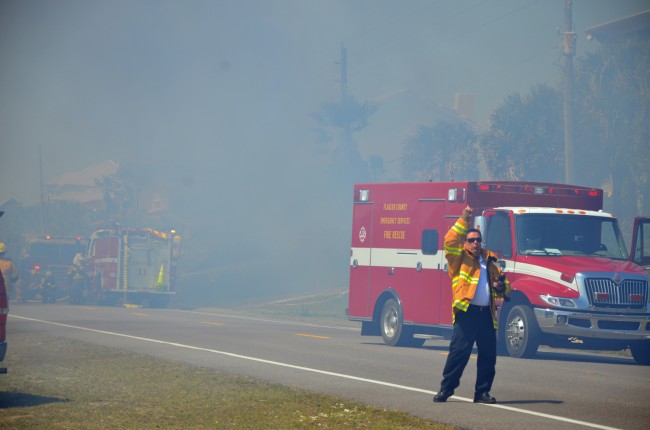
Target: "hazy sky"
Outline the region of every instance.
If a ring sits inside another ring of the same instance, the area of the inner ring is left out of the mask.
[[[456,92],[476,95],[475,122],[485,125],[491,111],[513,92],[528,93],[535,83],[561,83],[561,38],[564,16],[564,0],[68,0],[0,0],[0,203],[12,197],[26,204],[39,201],[39,146],[42,150],[44,180],[109,159],[121,164],[135,160],[165,171],[164,185],[182,197],[173,209],[187,248],[182,266],[185,284],[203,287],[222,298],[226,288],[234,299],[345,287],[347,280],[352,189],[333,188],[324,174],[324,162],[314,151],[313,115],[324,103],[340,99],[340,46],[347,48],[348,92],[358,100],[374,100],[379,106],[366,129],[354,135],[363,156],[380,155],[390,176],[397,177],[403,143],[421,125],[431,125],[452,107]],[[599,42],[585,40],[584,29],[650,8],[649,0],[574,0],[573,14],[579,52]]]
[[[38,199],[38,148],[42,145],[45,180],[68,170],[79,170],[94,162],[110,159],[120,163],[133,158],[136,151],[151,161],[172,159],[188,166],[198,159],[221,171],[252,178],[260,174],[268,185],[276,171],[286,178],[310,170],[312,135],[309,114],[318,111],[321,103],[339,99],[339,63],[341,43],[348,49],[348,92],[358,99],[382,101],[368,128],[355,136],[364,154],[384,155],[388,170],[394,168],[404,140],[417,125],[435,116],[436,107],[452,108],[454,93],[476,94],[475,120],[482,123],[506,96],[516,91],[526,93],[537,82],[559,83],[561,40],[556,31],[563,26],[563,0],[425,0],[413,1],[363,0],[186,0],[182,1],[148,0],[0,0],[0,182],[0,202],[12,197],[27,203]],[[590,45],[583,35],[587,27],[650,8],[649,0],[574,0],[573,16],[580,51]]]

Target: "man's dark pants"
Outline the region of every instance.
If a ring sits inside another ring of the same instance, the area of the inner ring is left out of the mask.
[[[441,391],[451,392],[460,385],[461,376],[468,362],[475,342],[478,350],[477,369],[477,378],[475,386],[475,393],[490,392],[495,375],[496,355],[496,332],[494,328],[489,306],[481,307],[470,305],[466,312],[461,311],[456,314],[454,326],[454,331],[450,345],[450,349],[443,373],[443,379],[441,383]]]

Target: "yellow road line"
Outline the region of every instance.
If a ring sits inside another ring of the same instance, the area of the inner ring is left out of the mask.
[[[309,334],[300,333],[296,333],[297,336],[309,337],[319,339],[329,339],[329,337],[327,336],[321,336]]]

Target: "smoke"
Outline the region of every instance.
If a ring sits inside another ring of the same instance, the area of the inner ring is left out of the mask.
[[[352,135],[363,157],[385,167],[386,178],[399,179],[399,159],[402,143],[421,124],[448,113],[457,92],[476,94],[475,123],[484,124],[491,110],[510,92],[527,92],[534,83],[559,81],[558,59],[561,51],[556,29],[562,25],[563,14],[561,1],[522,3],[518,1],[397,2],[389,0],[306,2],[300,0],[244,1],[64,0],[59,2],[6,0],[0,3],[0,182],[0,203],[11,198],[33,205],[40,198],[38,151],[42,147],[45,180],[110,158],[121,165],[133,163],[167,190],[174,205],[165,221],[179,230],[185,239],[182,285],[200,292],[186,301],[199,301],[202,297],[227,298],[234,301],[345,287],[349,254],[351,181],[356,172],[332,171],[332,161],[317,153],[312,115],[325,103],[339,101],[343,77],[350,95],[361,101],[378,100],[379,107],[366,128]],[[573,5],[576,30],[645,9],[643,1],[576,0]],[[347,47],[347,76],[341,76],[340,44]]]

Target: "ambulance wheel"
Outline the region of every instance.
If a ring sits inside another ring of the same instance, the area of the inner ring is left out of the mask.
[[[641,342],[634,343],[630,345],[630,349],[632,356],[637,363],[643,365],[650,365],[650,341],[639,341]]]
[[[505,341],[507,350],[510,356],[517,358],[529,358],[535,355],[539,346],[539,340],[540,331],[531,308],[524,305],[517,305],[510,310],[507,317],[505,325]]]
[[[388,299],[382,308],[380,326],[381,332],[385,343],[390,346],[398,346],[403,326],[403,320],[400,307],[396,301],[392,299]]]
[[[425,339],[414,338],[410,327],[404,326],[401,308],[394,299],[390,299],[385,302],[381,313],[380,328],[383,339],[386,344],[390,346],[414,346],[418,347],[423,345]]]

